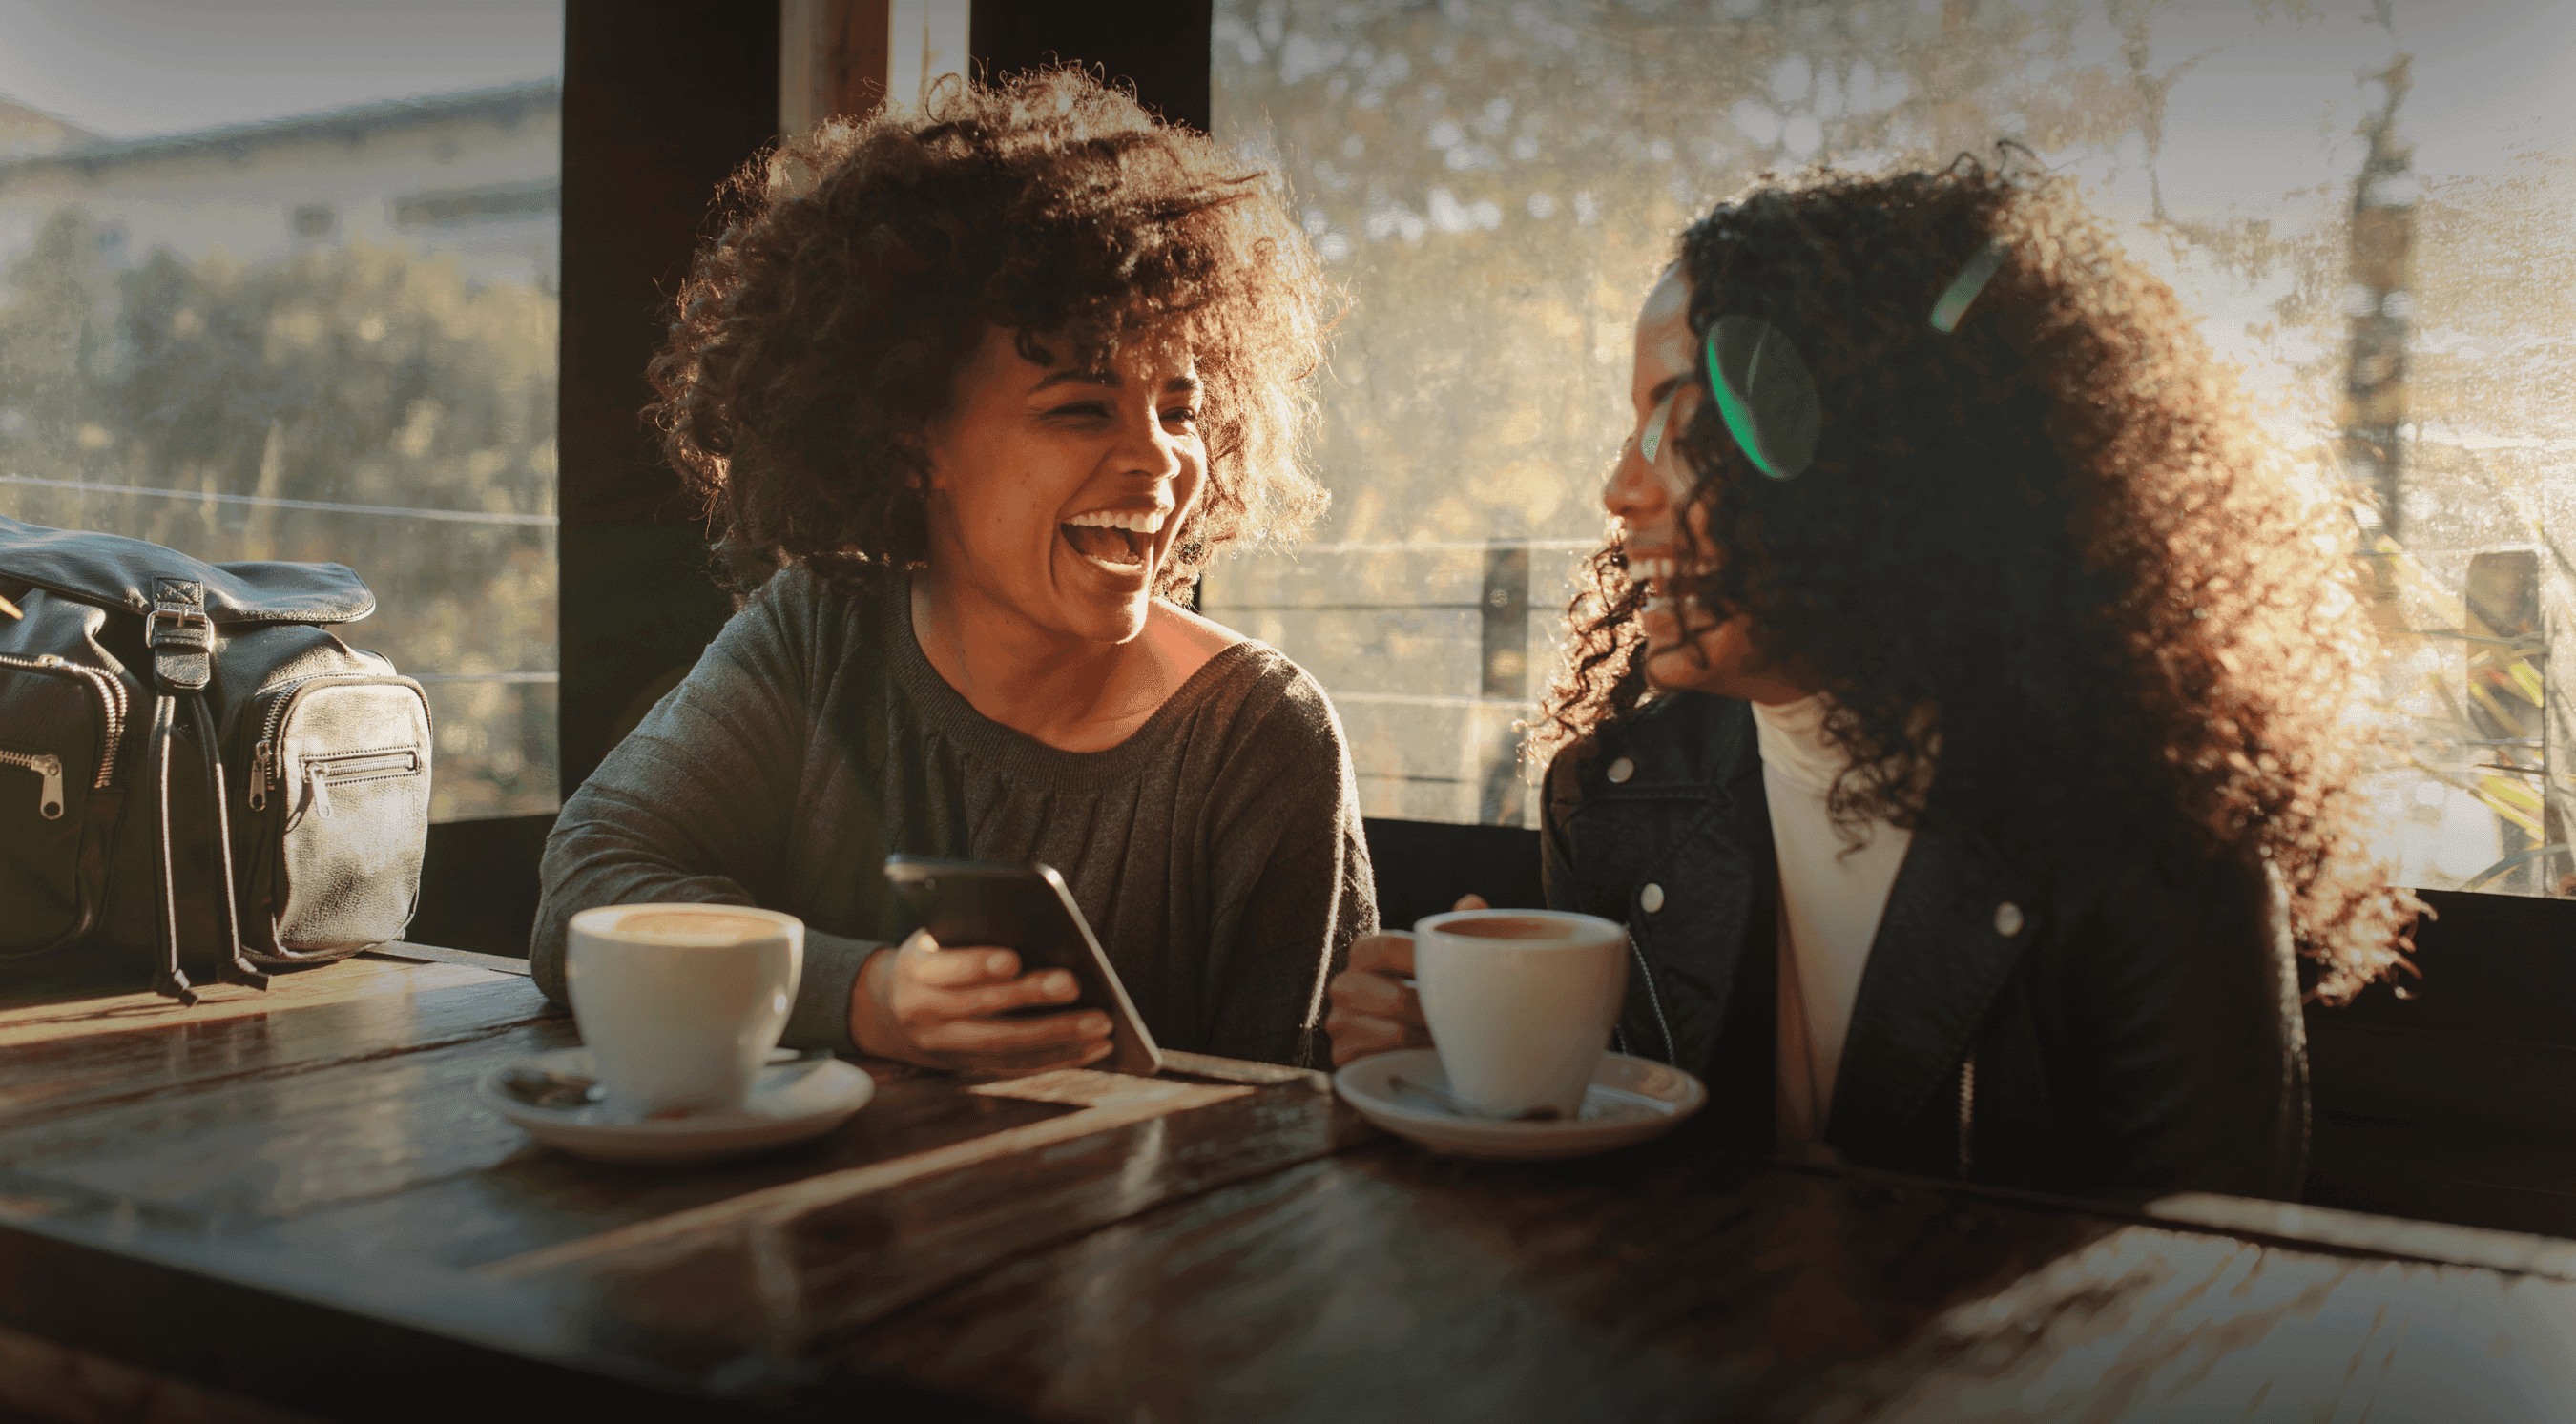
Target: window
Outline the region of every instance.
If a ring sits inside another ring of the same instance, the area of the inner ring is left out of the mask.
[[[1217,0],[1211,54],[1217,133],[1277,152],[1330,267],[1357,299],[1324,382],[1319,461],[1336,506],[1316,543],[1219,564],[1203,593],[1210,614],[1280,646],[1326,683],[1349,726],[1369,815],[1510,823],[1536,819],[1512,749],[1553,653],[1568,568],[1601,537],[1598,483],[1624,433],[1628,326],[1678,227],[1769,166],[1935,161],[2013,137],[2069,174],[2193,309],[2305,468],[2345,492],[2391,648],[2378,793],[2411,884],[2576,894],[2568,831],[2576,802],[2576,416],[2566,398],[2576,362],[2576,98],[2557,71],[2576,38],[2576,8],[2538,0],[2330,0],[2299,8],[2217,3],[1666,0],[1416,4],[1389,0]]]
[[[32,0],[0,15],[0,510],[33,523],[127,533],[210,559],[330,560],[352,566],[377,593],[379,612],[342,633],[426,685],[438,731],[434,820],[549,812],[556,806],[556,379],[562,7],[542,0],[426,0],[334,9],[260,0],[210,7],[126,7]]]
[[[449,226],[486,222],[508,222],[540,218],[560,211],[561,183],[548,180],[463,190],[421,193],[392,199],[395,224],[400,227]]]

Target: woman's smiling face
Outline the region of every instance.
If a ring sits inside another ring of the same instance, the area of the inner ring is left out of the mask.
[[[994,326],[954,381],[951,410],[926,433],[930,470],[926,494],[932,583],[950,599],[971,601],[1037,632],[1098,643],[1125,643],[1143,630],[1156,582],[1205,485],[1206,455],[1198,427],[1200,391],[1189,352],[1174,342],[1131,342],[1098,369],[1077,369],[1063,341],[1040,341],[1054,359],[1041,365],[1021,355],[1012,331]]]
[[[1689,313],[1691,290],[1678,265],[1667,270],[1642,307],[1636,331],[1631,396],[1637,433],[1625,444],[1603,493],[1604,506],[1621,520],[1629,577],[1649,591],[1640,619],[1647,641],[1645,675],[1658,688],[1701,691],[1768,703],[1796,701],[1810,690],[1780,672],[1753,646],[1749,614],[1720,617],[1680,593],[1675,581],[1712,566],[1722,555],[1708,540],[1705,507],[1692,502],[1697,478],[1676,443],[1707,391],[1696,373]]]

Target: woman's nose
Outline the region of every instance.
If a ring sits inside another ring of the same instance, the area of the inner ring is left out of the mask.
[[[1182,474],[1191,436],[1165,430],[1158,414],[1149,412],[1142,419],[1122,422],[1123,437],[1117,453],[1125,472],[1160,479],[1170,479]]]
[[[1633,528],[1652,520],[1665,502],[1664,491],[1641,455],[1637,441],[1633,437],[1622,446],[1602,493],[1602,502],[1606,510]]]

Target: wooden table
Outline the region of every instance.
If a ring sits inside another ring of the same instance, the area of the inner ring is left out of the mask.
[[[1578,1163],[1511,1165],[1456,1162],[1376,1134],[1336,1102],[1322,1076],[1202,1058],[1152,1083],[1084,1071],[981,1084],[875,1062],[877,1100],[827,1140],[741,1163],[683,1170],[602,1167],[538,1148],[468,1091],[493,1064],[576,1042],[571,1023],[503,962],[420,949],[281,978],[265,995],[219,988],[195,1011],[71,981],[14,988],[0,1023],[0,1402],[127,1419],[430,1418],[546,1409],[861,1419],[1019,1417],[1111,1420],[2034,1419],[2565,1419],[2576,1406],[2576,1243],[2208,1197],[2132,1211],[1728,1156],[1689,1136]]]

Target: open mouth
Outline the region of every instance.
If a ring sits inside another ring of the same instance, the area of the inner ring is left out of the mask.
[[[1673,581],[1681,571],[1680,561],[1669,556],[1642,552],[1632,552],[1627,559],[1627,575],[1633,585],[1645,589],[1648,609],[1660,611],[1669,607],[1669,592]]]
[[[1165,510],[1125,511],[1101,510],[1079,515],[1058,525],[1063,538],[1078,555],[1112,573],[1131,576],[1145,571],[1151,558],[1154,541],[1166,518]]]

